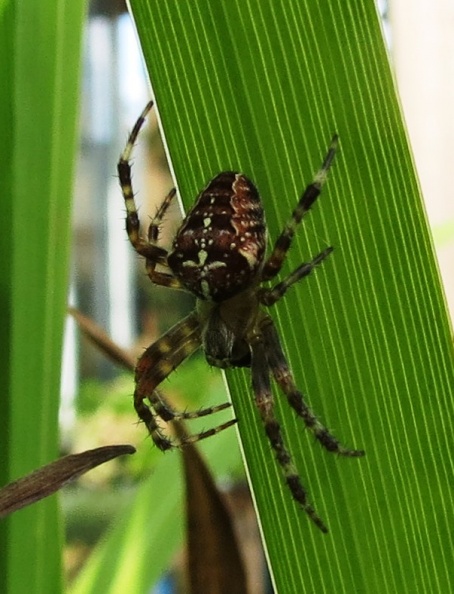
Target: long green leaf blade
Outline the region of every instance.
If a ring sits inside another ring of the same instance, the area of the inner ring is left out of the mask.
[[[74,157],[82,23],[84,18],[84,4],[47,0],[39,3],[0,2],[0,23],[2,46],[0,103],[2,170],[0,178],[2,209],[0,220],[1,351],[0,364],[3,389],[0,419],[0,480],[3,485],[56,458],[59,450],[58,421],[60,367],[68,272],[70,203]],[[0,525],[0,591],[17,594],[39,592],[61,592],[61,527],[56,499],[52,498],[19,512]]]
[[[448,486],[453,467],[448,435],[452,435],[452,344],[447,314],[404,126],[373,2],[334,2],[327,5],[302,1],[196,2],[134,0],[131,4],[148,67],[170,157],[183,201],[188,207],[209,178],[223,169],[239,169],[254,179],[262,193],[272,239],[276,237],[302,189],[316,170],[333,131],[340,133],[341,149],[326,190],[298,235],[287,263],[289,271],[331,243],[336,248],[332,259],[301,286],[292,291],[273,311],[299,385],[307,395],[312,406],[339,438],[367,450],[366,460],[341,460],[320,451],[277,395],[277,409],[287,441],[315,506],[330,528],[329,537],[318,533],[290,499],[263,434],[252,399],[248,374],[236,370],[228,375],[243,445],[277,592],[383,592],[448,591],[451,579],[447,550],[452,550],[452,494]]]

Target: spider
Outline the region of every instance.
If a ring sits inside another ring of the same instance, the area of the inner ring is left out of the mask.
[[[168,405],[156,389],[165,378],[198,348],[202,347],[208,364],[219,368],[250,367],[255,401],[268,438],[292,495],[313,522],[325,533],[327,528],[308,500],[307,494],[284,441],[283,433],[274,412],[271,376],[285,395],[289,404],[318,441],[329,451],[348,457],[361,457],[365,452],[344,447],[315,416],[297,387],[283,351],[275,325],[265,309],[279,301],[290,287],[305,277],[333,251],[332,247],[327,248],[270,288],[261,286],[263,282],[273,280],[281,269],[296,229],[319,195],[336,152],[337,134],[333,138],[321,167],[304,191],[291,216],[275,243],[271,254],[266,258],[267,227],[258,191],[253,183],[242,173],[225,171],[213,178],[199,195],[177,231],[170,252],[158,245],[160,224],[177,191],[172,188],[149,225],[147,237],[142,234],[131,182],[131,154],[141,128],[154,102],[149,102],[134,126],[118,163],[118,172],[126,209],[126,229],[130,242],[137,253],[145,258],[147,274],[153,283],[174,289],[189,291],[196,297],[196,309],[144,351],[136,366],[134,404],[139,417],[145,424],[156,446],[164,451],[209,437],[235,424],[235,418],[203,432],[178,439],[167,436],[159,424],[159,419],[167,423],[176,419],[191,419],[212,414],[229,407],[227,403],[192,412],[177,412]]]

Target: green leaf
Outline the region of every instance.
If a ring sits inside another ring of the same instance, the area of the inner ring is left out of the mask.
[[[300,192],[318,168],[333,131],[340,134],[340,150],[325,191],[298,234],[284,270],[289,271],[330,244],[336,248],[332,257],[313,275],[294,289],[272,310],[297,380],[315,411],[343,442],[366,449],[367,457],[360,460],[339,459],[322,451],[289,411],[283,398],[276,394],[277,410],[286,438],[314,506],[330,528],[329,536],[319,533],[288,496],[253,403],[248,372],[235,370],[228,374],[243,447],[276,588],[279,593],[312,592],[382,592],[449,591],[452,509],[449,481],[452,474],[452,343],[447,313],[412,160],[374,3],[251,0],[242,3],[230,1],[130,0],[150,76],[171,164],[186,208],[206,182],[221,170],[242,170],[259,186],[267,214],[271,239],[275,238],[297,201]]]
[[[70,201],[74,160],[82,24],[84,17],[84,3],[59,2],[47,0],[39,3],[2,2],[0,9],[1,66],[0,119],[2,173],[0,177],[2,212],[0,219],[0,336],[1,343],[0,374],[3,389],[0,418],[0,485],[5,484],[56,458],[58,454],[58,416],[61,349],[67,290]],[[0,525],[0,591],[13,593],[60,592],[61,528],[56,499],[52,498],[19,512]]]

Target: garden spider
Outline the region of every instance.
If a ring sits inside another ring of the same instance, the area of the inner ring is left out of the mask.
[[[317,439],[328,451],[349,457],[363,457],[364,451],[345,448],[315,416],[296,387],[273,322],[262,306],[271,306],[284,296],[288,288],[306,276],[333,251],[328,247],[309,262],[304,263],[271,289],[260,285],[274,278],[280,272],[297,226],[319,195],[336,151],[338,136],[334,136],[322,166],[303,193],[292,215],[275,243],[271,255],[265,259],[267,229],[259,194],[253,183],[241,173],[224,171],[210,181],[182,222],[169,252],[158,245],[160,223],[176,193],[175,188],[167,195],[150,224],[147,238],[141,234],[140,223],[132,189],[130,159],[134,144],[145,119],[153,104],[149,102],[134,126],[118,164],[119,178],[127,212],[126,227],[130,242],[137,253],[144,257],[149,278],[155,284],[191,292],[197,299],[196,309],[145,350],[136,366],[134,404],[139,417],[146,425],[156,446],[164,450],[192,443],[215,434],[237,422],[231,420],[211,429],[178,440],[165,436],[157,420],[190,419],[212,414],[228,407],[230,402],[193,412],[178,412],[171,409],[156,390],[160,383],[193,352],[202,347],[209,364],[220,368],[237,367],[250,367],[255,401],[267,435],[292,495],[316,525],[325,533],[327,528],[307,499],[307,495],[284,441],[279,423],[275,416],[270,376],[274,379],[287,398],[289,404]]]

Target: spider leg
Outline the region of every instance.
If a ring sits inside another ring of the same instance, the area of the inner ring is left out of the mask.
[[[285,356],[282,349],[278,334],[272,320],[267,316],[261,327],[266,347],[267,361],[273,375],[276,381],[285,394],[290,405],[303,420],[307,428],[313,433],[315,437],[323,446],[326,450],[348,457],[361,457],[365,455],[365,451],[346,448],[341,444],[317,418],[305,401],[303,395],[296,387],[293,376],[290,370]]]
[[[254,337],[250,344],[252,353],[251,366],[252,383],[256,404],[264,424],[266,433],[283,473],[284,477],[293,497],[300,505],[313,522],[324,532],[328,532],[327,528],[312,506],[307,502],[307,494],[291,458],[290,454],[285,445],[279,423],[274,414],[274,405],[270,382],[270,377],[265,348],[260,335]]]
[[[136,389],[134,395],[134,405],[140,419],[145,423],[154,442],[162,451],[174,447],[199,440],[214,434],[236,422],[232,420],[223,425],[194,436],[188,436],[181,440],[172,440],[164,436],[162,429],[158,426],[157,417],[167,422],[177,419],[192,419],[212,414],[229,407],[231,403],[226,403],[191,412],[187,411],[179,412],[171,409],[156,389],[166,377],[200,346],[200,330],[197,315],[192,313],[172,328],[145,351],[140,358],[136,370]],[[145,399],[149,400],[152,410],[144,403]]]
[[[195,443],[199,441],[213,436],[237,423],[237,419],[232,419],[228,421],[210,429],[202,431],[196,434],[189,435],[185,435],[178,439],[173,439],[171,442],[171,447],[182,447],[186,445]],[[215,407],[217,411],[220,410]]]
[[[276,241],[272,252],[265,263],[263,268],[261,280],[264,281],[269,280],[277,275],[281,268],[297,227],[320,194],[327,177],[328,171],[333,161],[337,147],[338,137],[334,135],[325,158],[321,167],[314,177],[312,182],[307,186],[291,216],[280,235]]]
[[[134,198],[132,185],[130,160],[134,146],[141,128],[145,121],[147,115],[153,106],[153,102],[150,101],[145,108],[136,122],[133,129],[130,134],[126,145],[120,157],[117,167],[118,174],[127,212],[126,221],[126,227],[129,239],[132,245],[137,252],[143,256],[152,259],[161,264],[166,264],[167,251],[155,245],[151,245],[146,239],[141,236],[140,229],[140,222]]]
[[[212,428],[200,432],[195,434],[185,434],[183,425],[181,424],[177,432],[179,436],[178,438],[166,436],[158,422],[158,418],[164,418],[148,409],[152,419],[147,424],[151,436],[156,446],[162,451],[185,446],[207,438],[213,436],[236,423],[237,419],[232,419]],[[202,417],[211,414],[215,413],[231,406],[231,403],[225,403],[191,412],[187,411],[178,412],[172,409],[162,394],[155,390],[153,397],[154,402],[159,402],[160,409],[166,411],[165,414],[170,416],[169,421],[180,421],[184,419],[190,419]]]
[[[160,225],[165,215],[173,200],[176,195],[176,188],[173,188],[167,195],[161,204],[151,222],[149,226],[148,233],[148,238],[150,243],[154,245],[158,244],[160,229]]]
[[[156,284],[170,288],[177,289],[184,289],[180,281],[171,274],[157,271],[155,269],[157,264],[162,264],[161,262],[157,262],[155,258],[147,258],[146,263],[146,269],[150,280]],[[151,245],[158,247],[157,244],[159,239],[160,225],[172,201],[176,194],[176,190],[174,187],[168,194],[160,206],[156,214],[151,221],[148,231],[148,239]],[[164,265],[167,266],[167,260]]]
[[[122,154],[117,165],[120,184],[126,208],[126,228],[129,239],[136,252],[145,257],[148,276],[156,284],[176,289],[183,289],[181,283],[172,275],[155,271],[156,264],[167,266],[167,251],[157,245],[159,224],[175,194],[174,189],[170,192],[163,202],[150,226],[148,238],[143,237],[140,230],[140,222],[133,192],[130,161],[135,142],[147,116],[154,103],[150,101],[145,108],[134,125]]]
[[[267,306],[271,306],[284,296],[289,287],[311,273],[313,269],[317,266],[333,251],[333,247],[328,247],[309,262],[307,263],[303,263],[282,281],[273,287],[261,289],[259,295],[259,299],[261,303]]]

